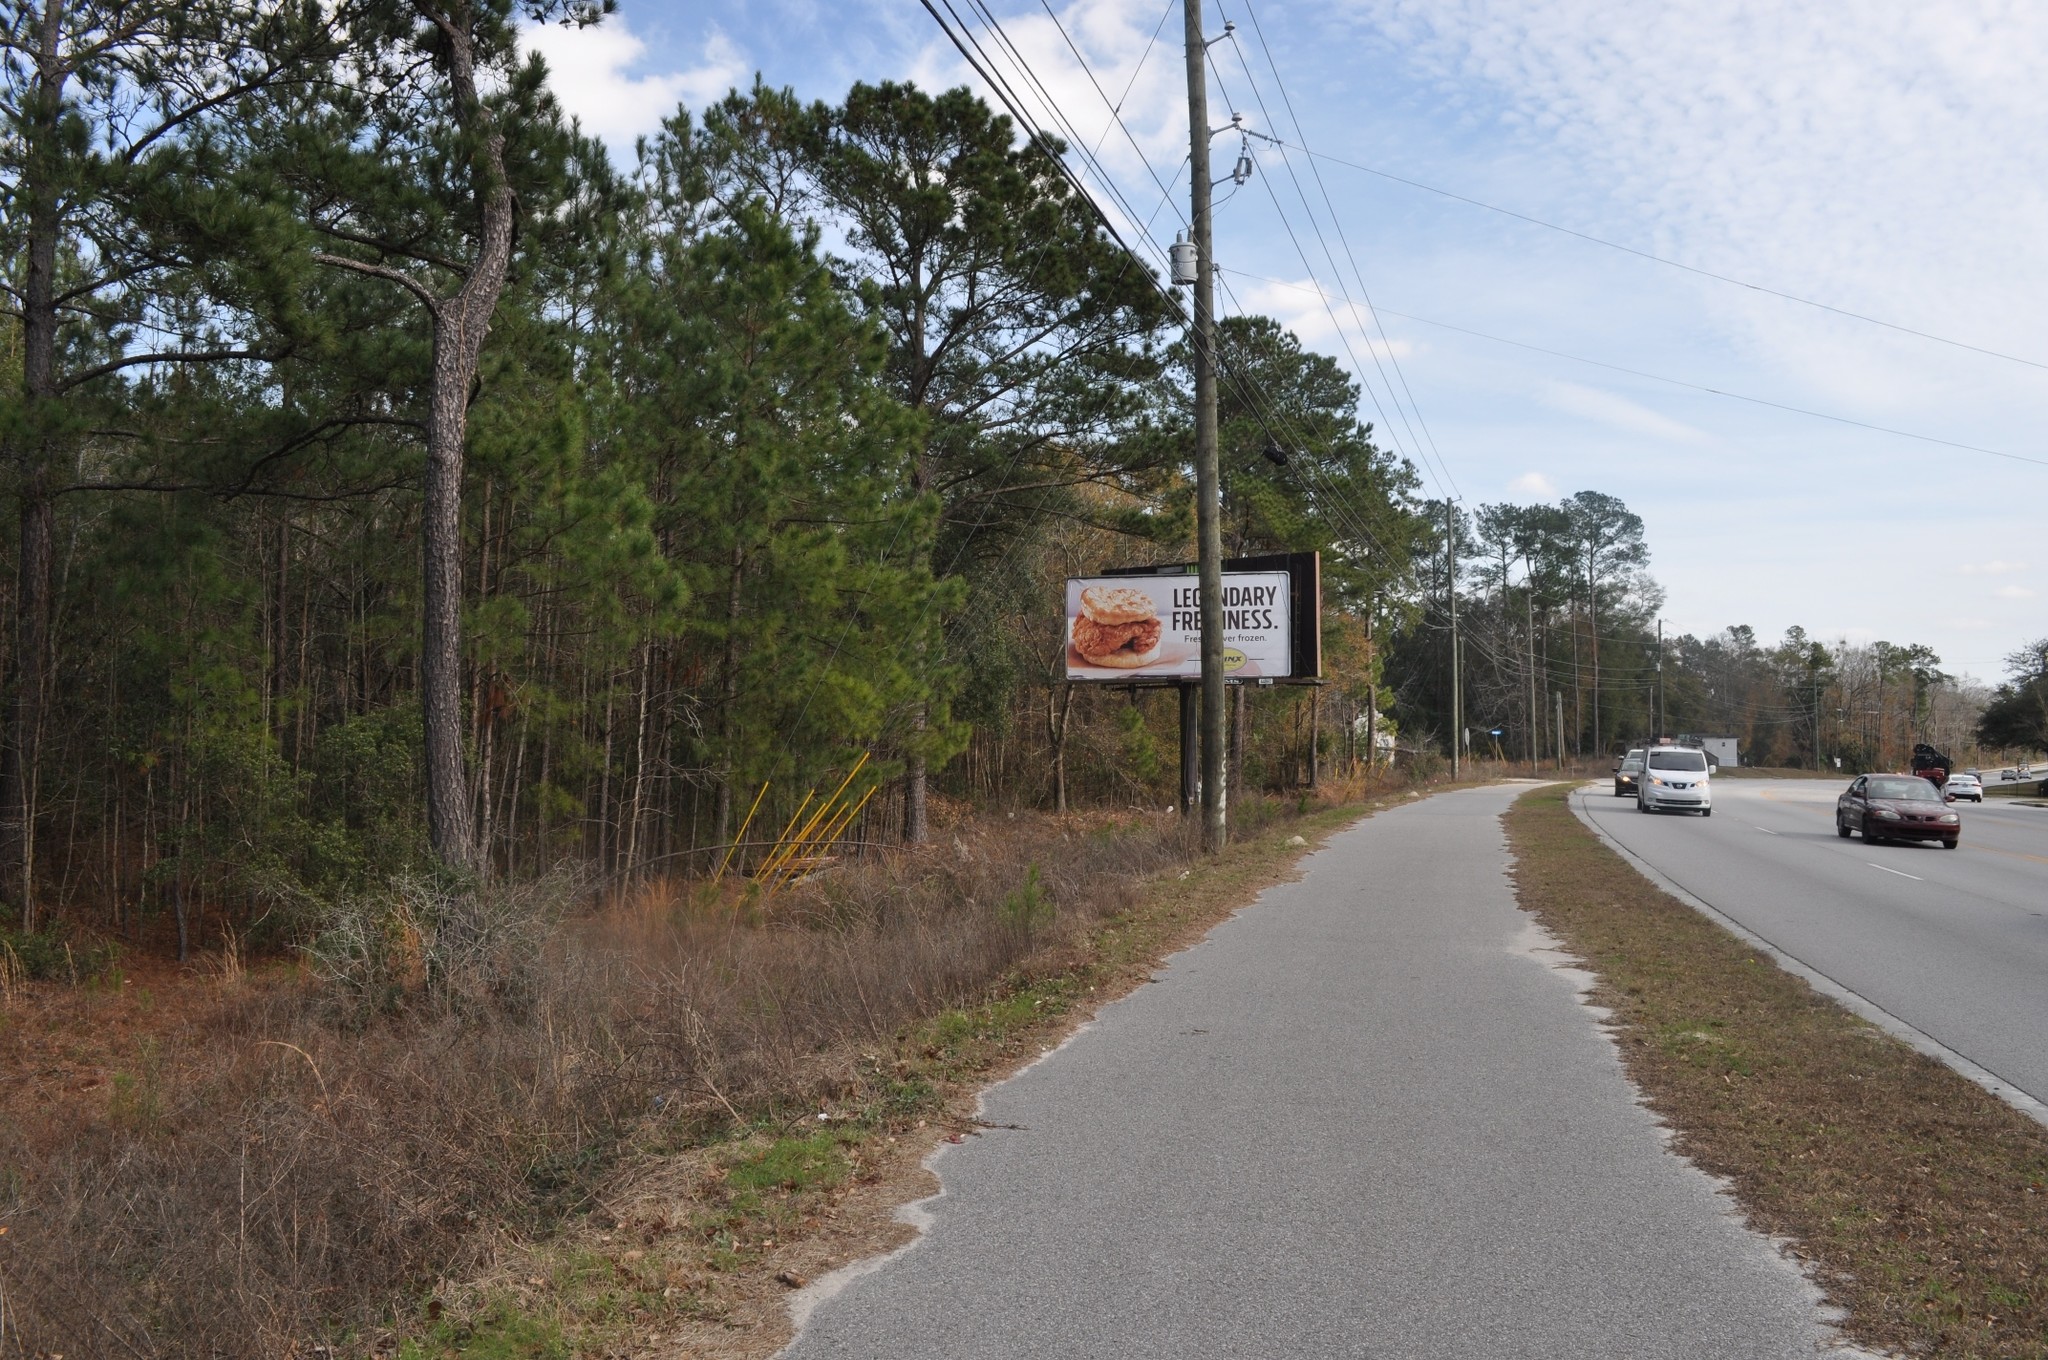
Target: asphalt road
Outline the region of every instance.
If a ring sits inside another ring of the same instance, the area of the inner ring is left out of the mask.
[[[1848,781],[1721,779],[1715,782],[1713,818],[1684,814],[1640,815],[1633,801],[1590,791],[1578,800],[1603,830],[1667,877],[1773,946],[2038,1100],[2048,1101],[2048,810],[1992,800],[1952,805],[1963,817],[1960,849],[1905,843],[1870,845],[1836,837],[1833,820],[1835,800]]]
[[[1436,796],[1370,818],[1307,859],[1303,880],[1275,887],[1039,1063],[985,1095],[991,1129],[934,1157],[944,1191],[923,1205],[930,1227],[915,1245],[856,1278],[820,1282],[801,1303],[816,1306],[787,1355],[796,1358],[1279,1358],[1689,1360],[1809,1357],[1832,1338],[1808,1281],[1735,1217],[1715,1184],[1670,1151],[1577,988],[1512,899],[1499,816],[1518,789],[1497,787]]]

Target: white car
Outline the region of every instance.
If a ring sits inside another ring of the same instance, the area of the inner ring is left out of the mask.
[[[1667,810],[1697,811],[1711,817],[1711,792],[1709,764],[1703,751],[1682,747],[1652,747],[1645,753],[1645,767],[1639,785],[1638,810],[1645,813]]]
[[[1956,773],[1949,776],[1943,787],[1946,794],[1955,800],[1968,800],[1981,803],[1984,797],[1982,782],[1977,775],[1966,773]]]

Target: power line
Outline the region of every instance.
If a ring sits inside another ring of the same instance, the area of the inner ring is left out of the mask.
[[[2048,369],[2048,364],[1922,330],[1693,265],[1431,185],[1297,144],[1295,148],[1315,159],[1323,160],[1556,232],[1678,270],[1910,336],[2037,369]]]
[[[1959,442],[1819,411],[1619,365],[1387,308],[1378,308],[1384,314],[1497,343],[1666,384],[1871,431],[2034,465],[2048,466],[2048,460]],[[1299,291],[1316,291],[1299,284],[1258,276],[1239,270],[1229,270],[1242,277]]]
[[[1452,488],[1462,500],[1462,494],[1444,459],[1410,386],[1383,324],[1377,316],[1361,269],[1343,226],[1342,219],[1312,157],[1310,167],[1318,186],[1319,191],[1360,290],[1360,295],[1365,301],[1367,314],[1372,317],[1387,351],[1388,360],[1401,384],[1402,392],[1406,395],[1409,409],[1414,413],[1415,420],[1422,428],[1423,434]],[[1282,75],[1269,45],[1264,38],[1262,28],[1250,0],[1244,0],[1246,11],[1269,67],[1273,72],[1275,83],[1302,147],[1306,150],[1306,136],[1302,123],[1286,89]],[[1288,167],[1290,177],[1300,194],[1300,185],[1291,161],[1286,159],[1284,143],[1281,155]],[[1252,79],[1248,63],[1239,47],[1240,62],[1246,65],[1248,81]],[[1357,321],[1357,308],[1355,303],[1350,307]],[[1252,81],[1255,97],[1258,93],[1256,82]],[[1262,96],[1259,96],[1262,112],[1265,108]],[[1368,336],[1368,349],[1372,345]],[[1303,195],[1305,208],[1307,198]],[[1310,211],[1311,221],[1315,215]],[[1237,46],[1233,38],[1233,47]]]
[[[1009,83],[994,74],[994,63],[949,0],[940,0],[959,27],[959,34],[939,13],[932,0],[921,0],[927,11],[941,27],[963,57],[1016,119],[1025,132],[1043,146],[1047,139],[1033,117],[1024,110],[1022,101]],[[1229,382],[1246,409],[1277,442],[1283,434],[1275,428],[1275,420],[1285,423],[1286,417],[1269,403],[1262,406],[1259,394],[1239,377],[1228,361],[1219,364],[1219,377]],[[971,6],[979,6],[979,12],[1004,45],[1011,60],[1036,88],[1053,114],[1071,134],[1073,130],[1027,62],[980,0],[965,0]],[[1055,163],[1128,256],[1136,254],[1074,172],[1062,159],[1055,157]],[[1100,163],[1090,154],[1089,158],[1096,177],[1110,196],[1133,221],[1137,220],[1136,212]],[[1348,521],[1348,528],[1362,537],[1383,555],[1391,557],[1348,501],[1340,497],[1340,505]],[[1186,324],[1187,316],[1176,294],[1148,270],[1146,277],[1162,295],[1177,318]],[[1122,128],[1156,184],[1161,182],[1114,105],[1109,105],[1112,117]],[[1137,228],[1141,236],[1162,258],[1166,253],[1151,236],[1149,218]],[[1294,430],[1287,441],[1303,449],[1313,443]],[[1110,103],[1098,83],[1094,81],[1091,73],[1091,81],[1106,104]],[[1071,139],[1076,146],[1086,146],[1075,134]],[[1326,490],[1335,491],[1334,484],[1328,484]]]

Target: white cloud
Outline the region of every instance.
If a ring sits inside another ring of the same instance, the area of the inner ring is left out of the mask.
[[[2048,87],[2036,75],[2048,62],[2048,8],[1995,0],[1867,0],[1852,7],[1741,0],[1712,5],[1617,4],[1610,0],[1348,0],[1388,47],[1421,68],[1474,123],[1492,123],[1511,143],[1554,167],[1559,201],[1543,210],[1663,255],[1887,320],[2039,360],[2048,357],[2031,323],[2048,297],[2048,258],[2039,249],[2039,224],[2048,209]],[[1946,382],[2019,386],[2030,379],[2017,368],[1700,279],[1698,296],[1764,361],[1866,411],[1922,411],[1929,388]]]
[[[1957,569],[1964,575],[2005,575],[2026,569],[2029,564],[2024,562],[1996,560],[1988,562],[1962,565]]]
[[[628,153],[636,137],[652,133],[683,104],[695,111],[717,100],[746,78],[749,67],[742,53],[722,31],[713,28],[703,42],[698,64],[680,71],[633,73],[647,56],[647,45],[621,16],[614,16],[601,24],[581,29],[529,24],[522,29],[522,46],[543,56],[550,73],[550,85],[564,109],[579,120],[584,131],[605,141],[616,155]]]
[[[1508,483],[1508,489],[1511,493],[1545,500],[1556,499],[1559,495],[1557,487],[1553,480],[1544,473],[1533,471],[1518,476]]]
[[[1567,382],[1550,382],[1539,388],[1538,397],[1551,407],[1630,433],[1687,445],[1700,445],[1712,442],[1709,436],[1694,427],[1672,419],[1615,393]]]
[[[2035,591],[2027,587],[2015,584],[2009,584],[2000,587],[1992,593],[1998,598],[2012,600],[2027,600],[2035,597]]]

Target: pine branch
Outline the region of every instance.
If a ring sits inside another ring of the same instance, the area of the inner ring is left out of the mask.
[[[403,271],[324,252],[314,252],[311,258],[320,263],[395,283],[413,293],[431,313],[438,315],[443,301],[419,282]]]

